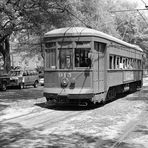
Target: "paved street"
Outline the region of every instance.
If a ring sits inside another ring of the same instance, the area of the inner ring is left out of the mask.
[[[21,90],[17,89],[10,89],[6,92],[0,92],[0,144],[2,148],[7,148],[11,147],[16,148],[23,147],[21,148],[50,147],[85,148],[94,148],[92,147],[99,148],[148,148],[148,80],[147,77],[144,81],[144,85],[142,91],[137,91],[136,93],[125,96],[107,104],[106,105],[94,108],[66,107],[46,107],[45,99],[42,95],[43,87],[39,86],[38,88],[29,87]]]

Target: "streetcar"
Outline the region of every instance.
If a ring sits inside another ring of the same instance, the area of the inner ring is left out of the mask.
[[[116,98],[117,94],[121,94],[127,92],[133,92],[142,87],[142,83],[143,73],[142,68],[143,50],[136,45],[130,44],[121,40],[99,31],[93,29],[82,27],[67,27],[53,30],[45,33],[44,38],[44,52],[45,58],[44,65],[45,63],[44,76],[44,91],[43,93],[46,98],[47,102],[53,102],[57,104],[64,104],[66,103],[71,104],[75,103],[81,106],[85,106],[89,104],[104,103],[115,98]]]

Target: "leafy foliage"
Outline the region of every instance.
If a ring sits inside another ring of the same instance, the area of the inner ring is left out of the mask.
[[[0,51],[3,55],[5,60],[5,67],[8,72],[10,68],[10,48],[9,43],[10,35],[12,41],[16,40],[16,36],[17,38],[17,43],[20,50],[20,46],[23,50],[26,50],[31,49],[31,51],[34,51],[34,49],[38,49],[34,52],[38,51],[41,51],[41,40],[37,40],[38,42],[34,44],[35,43],[31,41],[36,39],[37,37],[41,39],[43,33],[50,29],[54,27],[60,27],[65,26],[65,23],[68,22],[69,18],[66,11],[65,12],[65,8],[68,5],[67,0],[63,0],[63,1],[59,0],[55,2],[56,1],[50,0],[43,0],[45,1],[39,0],[10,0],[4,1],[6,0],[0,0],[0,20],[1,18],[0,27]]]
[[[89,1],[85,0],[81,0],[77,1],[73,0],[72,7],[73,5],[73,12],[77,18],[80,18],[80,20],[77,19],[75,22],[76,27],[77,26],[81,25],[93,28],[104,32],[115,36],[118,37],[119,37],[119,35],[117,31],[116,32],[116,27],[115,22],[113,17],[111,16],[109,11],[110,7],[107,7],[110,5],[110,1],[98,0],[93,0]]]
[[[1,18],[0,27],[0,52],[4,55],[5,61],[5,65],[6,69],[9,69],[10,61],[10,48],[9,41],[11,38],[11,42],[15,43],[15,46],[13,46],[17,52],[23,51],[27,52],[29,56],[32,56],[39,53],[42,53],[42,38],[44,33],[52,29],[61,27],[70,26],[85,26],[93,28],[104,32],[114,36],[130,43],[138,44],[141,47],[147,52],[148,40],[147,29],[146,31],[147,25],[139,13],[134,11],[132,12],[117,13],[113,13],[114,10],[121,10],[125,9],[127,10],[136,8],[136,4],[133,4],[126,1],[112,0],[90,0],[92,1],[84,0],[23,0],[0,0],[0,20]]]

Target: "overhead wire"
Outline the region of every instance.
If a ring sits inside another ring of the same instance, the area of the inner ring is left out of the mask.
[[[87,27],[89,28],[93,28],[92,25],[89,25],[87,24],[81,19],[73,13],[70,11],[65,7],[63,8],[63,6],[62,6],[58,3],[56,2],[57,5],[62,8],[70,14],[72,16],[78,20]],[[133,11],[137,11],[147,25],[148,25],[148,23],[140,11],[143,10],[148,10],[148,9],[129,9],[130,10],[120,10],[110,11],[111,13],[122,12]],[[91,23],[89,19],[86,17],[84,18],[90,23]],[[142,0],[141,0],[145,5],[146,8],[147,8],[146,5],[147,6],[145,2]],[[93,26],[94,24],[96,28],[98,28],[94,23]],[[101,26],[103,26],[102,24]]]
[[[64,11],[65,9],[67,13],[68,13],[78,20],[87,27],[89,28],[93,28],[91,26],[87,24],[82,20],[79,18],[65,7],[64,7]],[[82,33],[84,29],[82,29],[78,38],[78,42],[79,41],[81,34]],[[82,72],[76,76],[75,79],[76,80],[79,76],[83,74],[83,72]],[[66,30],[64,34],[65,37],[66,33],[72,26]],[[81,88],[79,93],[80,93],[84,85],[85,81],[86,80],[84,80],[82,88]],[[63,8],[60,4],[57,3],[58,6]],[[74,27],[77,32],[78,32],[76,28]],[[62,92],[63,91],[59,92],[62,93]],[[64,42],[64,37],[63,40]],[[88,19],[88,21],[89,21],[89,20]],[[85,77],[85,79],[86,79],[86,78]]]
[[[148,10],[148,9],[144,8],[142,9],[130,9],[120,10],[116,10],[110,11],[111,13],[122,12],[132,11],[143,10]]]
[[[67,14],[68,13],[78,20],[87,27],[90,28],[92,28],[92,26],[88,25],[82,20],[80,18],[70,11],[69,10],[68,8],[62,6],[58,3],[56,3],[59,7],[63,8],[66,12],[67,10]],[[129,9],[130,10],[122,10],[110,11],[111,13],[120,12],[134,11],[137,11],[147,25],[148,25],[148,23],[140,11],[143,10],[148,10],[148,9]],[[146,5],[147,6],[145,2],[142,0],[142,1],[145,5],[146,8],[147,8]],[[85,18],[91,23],[87,17]],[[95,26],[97,27],[96,24]]]
[[[145,4],[145,8],[147,5],[144,0],[140,0]]]
[[[143,10],[148,10],[148,9],[130,9],[128,10],[121,10],[109,11],[112,13],[116,13],[120,12],[118,13],[123,12],[136,11],[137,11],[147,25],[148,25],[148,23],[144,16],[143,15],[140,11]]]
[[[148,26],[148,23],[142,14],[138,9],[137,11],[142,18],[145,22]]]
[[[62,8],[70,14],[71,15],[81,22],[82,23],[87,27],[89,28],[93,28],[87,24],[82,20],[79,18],[65,7],[63,8],[63,6],[61,6],[57,1],[56,3],[57,5]]]

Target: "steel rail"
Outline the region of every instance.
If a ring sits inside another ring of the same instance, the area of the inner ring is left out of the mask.
[[[127,138],[128,137],[130,133],[132,133],[141,122],[143,122],[143,119],[147,116],[145,112],[146,112],[146,108],[148,107],[145,107],[141,113],[139,113],[141,114],[137,116],[140,118],[135,119],[137,120],[132,121],[126,125],[127,128],[125,129],[127,129],[118,139],[110,148],[117,148],[121,145],[119,144],[122,144],[123,140]],[[141,98],[143,97],[141,95],[142,91],[142,90],[140,90],[138,97]]]
[[[29,112],[29,113],[24,114],[16,116],[9,118],[1,120],[1,122],[6,122],[16,119],[24,117],[30,115],[35,114],[39,112],[40,113],[44,111],[46,111],[46,109],[42,109],[42,110],[39,111],[39,110]]]

